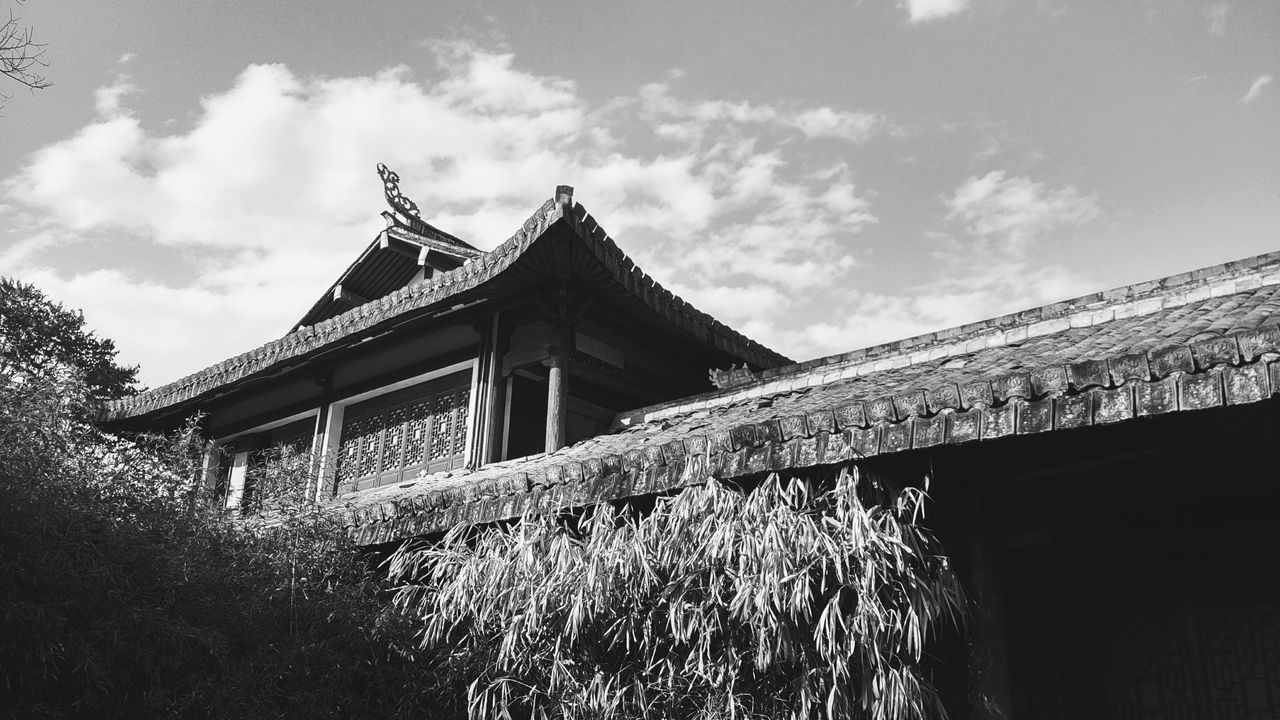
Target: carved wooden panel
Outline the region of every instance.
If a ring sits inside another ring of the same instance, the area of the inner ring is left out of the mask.
[[[348,492],[401,481],[424,471],[435,472],[461,466],[465,449],[469,392],[466,373],[459,373],[448,377],[409,388],[351,406],[345,418],[339,447],[337,476],[339,492]]]

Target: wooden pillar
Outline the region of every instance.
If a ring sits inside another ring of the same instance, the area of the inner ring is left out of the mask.
[[[558,346],[548,346],[549,357],[546,361],[549,370],[547,403],[545,452],[551,453],[565,446],[566,434],[568,395],[568,361],[566,349]]]
[[[980,495],[970,519],[967,559],[967,584],[972,596],[973,612],[968,645],[969,707],[971,720],[1002,720],[1011,717],[1011,689],[1007,645],[1006,611],[1004,601],[1003,553],[998,533],[993,529],[996,522],[992,512],[985,507]]]
[[[488,322],[488,356],[482,353],[479,360],[486,373],[486,380],[484,404],[484,424],[479,428],[482,441],[477,457],[477,466],[502,459],[507,381],[503,374],[502,358],[507,348],[507,337],[501,326],[501,315],[497,312]]]
[[[473,385],[471,399],[468,411],[468,422],[466,467],[473,470],[480,467],[488,461],[491,436],[494,355],[493,340],[495,319],[489,318],[474,324],[480,338],[473,374]]]
[[[328,448],[327,444],[332,396],[332,375],[328,374],[312,379],[321,389],[318,411],[314,427],[310,458],[310,477],[306,496],[315,501],[320,501],[325,485],[325,474],[330,465],[327,461]]]
[[[324,466],[323,458],[325,447],[325,436],[328,424],[329,406],[329,401],[327,393],[320,404],[313,430],[312,444],[310,450],[310,458],[308,480],[308,485],[305,496],[314,501],[320,500],[323,481],[322,473]]]
[[[207,493],[206,497],[211,496],[216,489],[219,480],[218,471],[221,466],[222,448],[212,440],[208,440],[205,446],[201,479],[203,492]]]

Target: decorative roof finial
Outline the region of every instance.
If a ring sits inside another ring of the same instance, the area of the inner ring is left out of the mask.
[[[421,220],[420,212],[417,205],[410,199],[402,194],[399,188],[400,179],[397,173],[390,170],[384,163],[378,163],[377,170],[384,184],[384,192],[386,201],[392,209],[413,220]]]

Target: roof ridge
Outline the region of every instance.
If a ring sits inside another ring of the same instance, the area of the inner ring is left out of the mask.
[[[928,388],[921,386],[887,397],[857,397],[756,420],[705,429],[672,423],[673,433],[645,436],[587,452],[576,452],[598,437],[558,451],[563,457],[546,463],[552,456],[530,458],[532,468],[509,462],[466,473],[420,475],[407,483],[336,497],[330,507],[345,521],[352,536],[363,545],[445,530],[459,523],[481,523],[667,491],[705,481],[707,477],[727,479],[756,473],[847,462],[882,454],[1103,425],[1172,413],[1257,403],[1280,394],[1280,325],[1273,321],[1213,338],[1175,342],[1164,349],[1107,353],[1093,359],[1057,362]]]
[[[363,304],[315,324],[299,327],[280,337],[170,382],[137,395],[108,402],[105,411],[106,420],[130,416],[128,409],[147,405],[161,395],[172,394],[177,396],[167,405],[194,397],[198,393],[189,391],[190,387],[205,376],[234,370],[253,357],[270,357],[282,348],[319,337],[323,338],[319,344],[302,352],[311,351],[368,327],[360,327],[328,339],[338,325],[367,316],[372,305],[393,304],[408,296],[426,295],[454,282],[460,274],[467,274],[476,264],[491,269],[496,263],[482,263],[485,258],[498,255],[500,262],[510,256],[512,248],[528,241],[532,230],[549,226],[554,220],[548,220],[560,208],[553,198],[544,202],[521,226],[514,234],[491,251],[475,258],[468,259],[458,268],[437,274],[421,283],[400,288],[373,302]],[[274,363],[266,363],[258,371],[268,369]]]
[[[595,244],[598,249],[597,255],[608,268],[613,260],[617,264],[621,273],[630,273],[640,287],[636,294],[654,296],[650,302],[664,309],[654,308],[670,322],[698,336],[697,326],[704,325],[777,365],[792,363],[790,359],[778,352],[750,338],[689,303],[642,270],[607,233],[599,223],[581,203],[574,203],[573,212],[567,215],[583,238]]]
[[[283,336],[142,394],[109,403],[102,416],[108,420],[122,419],[173,405],[210,392],[226,384],[271,370],[303,355],[314,352],[414,310],[422,309],[457,293],[476,287],[506,268],[554,223],[565,219],[576,234],[622,286],[668,322],[701,340],[739,357],[750,359],[754,366],[769,367],[788,363],[792,360],[758,343],[676,296],[637,266],[614,242],[581,203],[574,202],[571,196],[546,200],[511,237],[490,251],[465,260],[459,268],[437,274],[423,282],[399,288],[384,296],[309,326],[301,326]]]
[[[954,327],[753,373],[747,382],[668,402],[619,413],[614,424],[661,418],[783,391],[925,362],[966,355],[983,348],[1019,344],[1027,339],[1125,318],[1141,316],[1216,296],[1233,294],[1265,286],[1280,285],[1280,250],[1152,280],[1140,282]]]

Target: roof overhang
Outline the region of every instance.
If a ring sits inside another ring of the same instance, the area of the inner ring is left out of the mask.
[[[318,360],[336,358],[352,348],[411,323],[423,327],[485,303],[518,295],[539,277],[546,277],[545,253],[537,250],[553,242],[570,243],[577,263],[596,281],[608,283],[615,294],[624,297],[662,324],[757,370],[788,364],[790,360],[735,331],[670,293],[633,263],[584,208],[567,196],[546,201],[513,236],[490,252],[467,259],[460,266],[376,298],[316,323],[297,327],[286,336],[164,386],[109,404],[101,418],[108,423],[128,421],[133,425],[160,416],[188,413],[208,401],[230,395],[254,383],[303,371]],[[352,268],[376,253],[408,262],[407,253],[395,251],[412,247],[402,234],[390,228],[364,251]],[[325,302],[341,302],[342,278],[321,298]],[[428,256],[439,249],[422,243]]]

